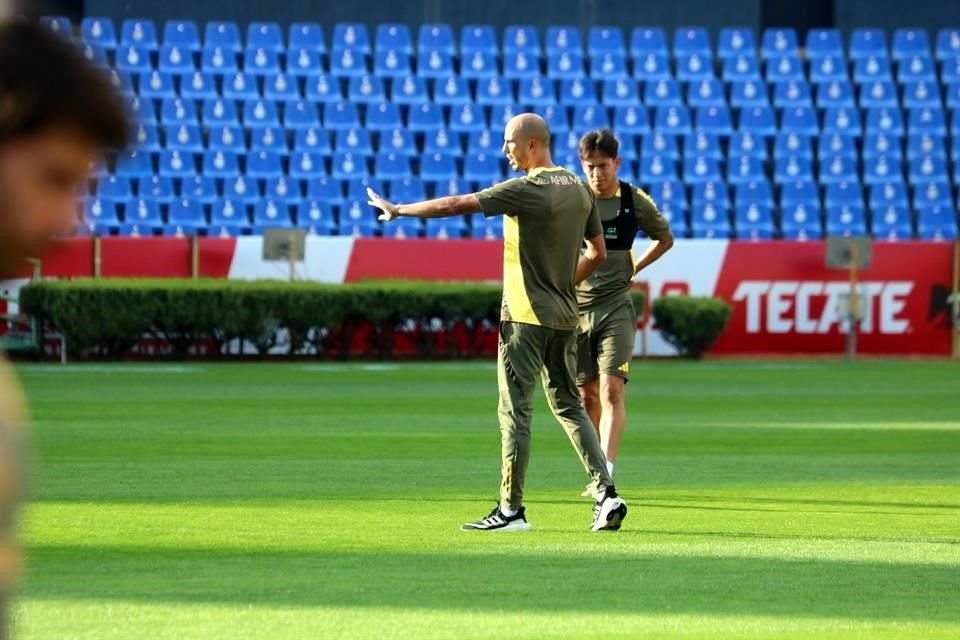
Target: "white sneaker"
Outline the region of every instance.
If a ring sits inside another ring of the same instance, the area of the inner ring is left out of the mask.
[[[591,531],[600,531],[604,530],[615,531],[619,530],[623,521],[627,515],[627,505],[617,494],[612,486],[607,488],[605,494],[594,506],[594,518]]]
[[[461,529],[467,531],[526,531],[532,528],[525,518],[525,508],[521,506],[513,516],[504,515],[498,504],[488,515],[478,521],[466,523],[462,525]]]

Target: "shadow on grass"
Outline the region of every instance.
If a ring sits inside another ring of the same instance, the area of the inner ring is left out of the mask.
[[[357,552],[345,553],[133,548],[109,546],[37,547],[29,551],[29,570],[22,596],[34,599],[88,599],[157,602],[214,603],[286,606],[385,607],[522,611],[650,613],[840,617],[857,619],[960,621],[960,573],[957,566],[830,561],[788,561],[783,559],[651,556],[604,559],[599,557],[520,553],[504,539],[504,551],[480,554]],[[485,535],[464,533],[463,545],[469,549],[471,537]]]

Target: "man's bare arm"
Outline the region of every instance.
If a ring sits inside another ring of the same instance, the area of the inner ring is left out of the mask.
[[[389,221],[401,217],[432,218],[440,218],[466,214],[481,211],[479,200],[475,194],[451,196],[409,204],[395,204],[384,199],[371,189],[368,188],[367,192],[370,199],[368,204],[383,211],[380,220]]]
[[[606,260],[607,254],[604,237],[601,234],[596,236],[586,239],[587,248],[585,252],[581,257],[576,269],[575,284],[579,285],[582,282],[587,278]]]
[[[634,266],[634,277],[642,270],[657,260],[673,247],[674,243],[674,237],[671,231],[667,231],[663,237],[655,241],[650,243],[646,250]]]

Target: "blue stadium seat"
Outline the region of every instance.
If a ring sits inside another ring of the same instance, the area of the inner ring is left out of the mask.
[[[81,48],[81,55],[90,63],[104,70],[110,70],[110,64],[107,51],[95,45],[88,44],[84,44]],[[116,55],[117,62],[116,66],[119,71],[130,73],[137,71],[149,70],[152,68],[149,62],[149,52],[145,50],[138,50],[140,56],[147,56],[146,61],[139,68],[135,65],[121,65],[120,55],[122,50],[118,49]],[[130,48],[121,47],[121,49],[130,49],[130,51],[137,51]],[[131,54],[128,52],[126,56],[129,61]],[[135,52],[134,59],[138,55]]]
[[[722,28],[718,39],[717,56],[722,59],[733,58],[741,55],[750,56],[756,56],[756,43],[753,30],[748,28]]]
[[[713,67],[712,58],[708,55],[695,53],[688,55],[678,55],[676,58],[676,78],[682,82],[690,82],[713,78]]]
[[[943,136],[947,135],[947,130],[945,121],[943,111],[939,109],[929,108],[909,110],[908,121],[908,126],[907,130],[910,135],[919,134],[929,134]]]
[[[913,236],[913,230],[909,210],[905,207],[889,206],[882,209],[872,209],[872,232],[874,237],[879,240],[899,241],[910,240]]]
[[[202,111],[201,115],[203,124],[207,127],[237,125],[239,121],[236,107],[236,103],[231,100],[225,100],[217,98],[204,101],[202,104]]]
[[[921,185],[914,189],[913,202],[913,208],[917,210],[933,208],[939,207],[944,208],[948,207],[952,208],[954,204],[949,183],[934,183],[932,182]]]
[[[160,114],[162,122],[166,125],[178,125],[182,124],[193,125],[198,123],[195,107],[193,101],[183,100],[176,98],[170,98],[162,101]]]
[[[263,79],[264,88],[263,95],[265,99],[276,101],[298,100],[302,98],[296,79],[283,73],[279,73],[271,77]]]
[[[201,53],[201,68],[204,72],[222,76],[228,74],[236,73],[239,69],[236,53],[227,49],[220,47],[204,47]],[[169,50],[171,58],[176,51],[178,55],[182,55],[183,50],[176,47],[171,47],[168,49],[168,45],[164,45],[163,50]],[[187,72],[193,69],[181,69],[180,72]]]
[[[463,153],[459,135],[442,128],[435,131],[427,132],[424,136],[424,154],[440,154],[458,158],[462,157]],[[489,138],[489,132],[485,130],[481,132],[475,132],[470,135],[487,135]],[[470,150],[475,150],[472,145]]]
[[[927,54],[924,56],[915,56],[902,60],[897,67],[897,78],[899,83],[916,82],[936,82],[937,79],[934,60]]]
[[[412,55],[414,51],[413,46],[412,36],[408,27],[403,24],[393,23],[379,24],[375,33],[375,48],[377,51],[384,50],[393,50],[408,55]]]
[[[896,84],[888,80],[879,80],[862,84],[859,91],[859,106],[864,109],[882,107],[891,108],[895,108],[899,106]]]
[[[481,131],[488,128],[488,125],[484,109],[472,104],[466,104],[451,111],[448,129],[457,133],[468,133],[474,131]],[[443,128],[443,119],[442,112],[434,105],[426,105],[417,109],[411,110],[409,126],[413,131],[433,131]]]
[[[465,181],[458,177],[452,177],[445,180],[433,182],[427,185],[432,191],[432,197],[444,197],[452,195],[462,195],[470,192],[470,187]]]
[[[503,47],[504,56],[508,57],[518,53],[524,53],[539,57],[541,50],[538,31],[535,27],[527,25],[511,25],[506,27],[504,32]]]
[[[263,180],[277,177],[283,174],[280,154],[273,152],[263,150],[251,152],[247,158],[245,174],[249,177]]]
[[[117,233],[121,224],[118,215],[118,206],[114,200],[98,197],[87,199],[84,205],[84,213],[83,220],[88,229],[95,235],[109,235]]]
[[[886,134],[894,136],[904,136],[904,126],[902,114],[899,108],[894,107],[892,108],[879,108],[869,109],[866,116],[865,131],[869,134]]]
[[[345,50],[351,50],[356,52],[362,56],[368,56],[371,52],[370,38],[366,26],[360,23],[337,23],[334,27],[332,38],[331,49],[334,53]]]
[[[493,241],[502,239],[503,235],[503,223],[500,217],[485,218],[481,216],[474,215],[470,233],[471,237],[475,239],[481,239]]]
[[[139,94],[142,98],[156,99],[173,98],[177,96],[177,92],[174,86],[173,77],[171,74],[155,71],[140,73],[138,78]]]
[[[242,47],[239,28],[235,22],[229,21],[212,21],[207,23],[204,32],[204,47],[219,47],[225,50],[237,52],[241,51]]]
[[[346,201],[340,211],[340,222],[339,235],[344,236],[371,236],[381,229],[377,219],[377,215],[366,203],[366,195],[363,200],[358,199]]]
[[[849,159],[856,160],[858,156],[854,137],[838,133],[824,133],[818,140],[817,146],[818,158],[822,161],[832,157],[841,156]]]
[[[244,154],[247,149],[243,130],[237,124],[231,125],[211,127],[209,131],[209,148]],[[170,138],[168,132],[168,147]]]
[[[519,80],[518,99],[519,103],[530,107],[537,108],[555,104],[557,101],[555,82],[551,80],[547,80],[538,76],[531,78],[524,78]]]
[[[343,153],[352,153],[359,156],[373,157],[374,152],[369,129],[356,127],[335,132],[335,151]]]
[[[808,31],[805,42],[806,55],[811,59],[818,59],[830,56],[838,56],[842,57],[844,53],[842,38],[839,30],[835,29],[814,28]]]
[[[246,203],[229,199],[223,199],[211,205],[211,217],[208,235],[215,236],[233,236],[242,235],[249,232],[250,222]]]
[[[947,163],[945,158],[933,156],[923,156],[909,161],[908,166],[908,176],[910,183],[916,186],[928,183],[945,183],[949,181],[949,175]]]
[[[715,182],[723,179],[719,160],[705,156],[688,156],[684,157],[683,176],[684,182],[689,185],[705,182]]]
[[[418,75],[428,78],[444,78],[453,74],[453,59],[450,54],[438,51],[421,51],[418,56],[417,61],[417,71]],[[406,75],[407,71],[405,69],[402,75]]]
[[[96,193],[97,197],[105,200],[120,201],[128,199],[132,197],[133,193],[131,185],[132,179],[124,176],[106,175],[98,180],[96,186]]]
[[[638,84],[634,79],[622,79],[608,80],[603,82],[601,94],[603,104],[609,107],[628,106],[640,103]]]
[[[440,182],[449,180],[458,177],[456,165],[456,159],[452,156],[444,154],[437,153],[425,155],[421,158],[421,163],[419,175],[425,182]]]
[[[392,152],[412,157],[418,156],[419,152],[415,143],[413,133],[405,128],[398,127],[392,130],[380,132],[380,138],[378,147],[378,151],[383,152]]]
[[[699,54],[705,56],[710,56],[712,51],[707,30],[701,27],[682,27],[675,30],[673,41],[673,54],[678,57],[684,55]]]
[[[741,239],[760,240],[768,240],[773,238],[775,234],[774,216],[772,207],[760,203],[753,202],[736,207],[735,217],[736,236]]]
[[[435,51],[451,57],[456,55],[456,49],[452,27],[447,24],[425,24],[420,26],[418,33],[418,49],[420,52],[429,51]]]
[[[742,109],[751,109],[756,107],[765,108],[769,108],[769,101],[766,86],[764,82],[760,80],[750,80],[746,81],[737,81],[731,83],[730,105],[735,108]],[[771,119],[773,114],[770,112]]]
[[[960,29],[956,28],[941,28],[937,34],[935,54],[938,61],[943,61],[960,58]]]
[[[688,156],[698,155],[718,160],[724,160],[724,156],[718,135],[702,131],[698,131],[684,137],[684,154]]]
[[[351,49],[335,49],[331,55],[330,64],[330,75],[339,78],[367,75],[368,69],[365,54],[357,50]],[[409,57],[392,51],[377,52],[374,69],[376,75],[392,77],[406,75],[411,72]]]
[[[170,125],[165,128],[166,149],[174,149],[185,152],[198,153],[205,150],[202,134],[199,126],[195,125],[190,125],[183,124],[179,125]]]
[[[903,105],[905,109],[926,108],[939,108],[942,106],[938,82],[934,81],[905,82],[903,86]]]
[[[805,79],[805,75],[802,62],[799,57],[794,55],[768,59],[766,63],[766,74],[765,78],[767,82],[772,83],[795,81],[801,81]]]
[[[606,53],[613,53],[622,56],[627,54],[622,30],[617,26],[592,26],[588,32],[587,51],[588,55],[593,56],[602,55]]]
[[[826,231],[827,235],[844,236],[859,236],[866,235],[867,231],[865,213],[863,209],[851,206],[838,205],[832,206],[828,205],[825,212]]]
[[[671,106],[669,107],[658,107],[655,112],[654,123],[654,129],[666,133],[674,135],[685,135],[692,132],[690,114],[686,107],[680,106]]]
[[[359,127],[360,123],[356,108],[351,102],[337,102],[325,106],[323,126],[331,131],[340,131]],[[395,105],[383,104],[368,109],[366,116],[367,121],[366,127],[376,130],[389,129],[399,126],[399,112]]]
[[[687,90],[687,104],[691,107],[722,107],[726,108],[727,104],[723,84],[716,78],[711,77],[703,80],[689,83]]]
[[[307,129],[321,127],[316,107],[312,103],[302,100],[289,100],[284,102],[283,117],[283,125],[289,130],[294,131],[298,129]]]
[[[917,56],[931,57],[929,36],[926,31],[922,29],[906,28],[899,28],[894,31],[891,47],[891,57],[895,60],[903,60]]]
[[[280,125],[277,107],[274,102],[257,99],[243,102],[243,122],[246,127],[263,127],[265,126],[276,127]]]
[[[859,179],[858,164],[857,159],[838,155],[836,156],[820,157],[819,181],[823,184],[854,182]]]
[[[785,209],[782,213],[781,231],[785,239],[794,240],[812,240],[822,238],[822,232],[819,205],[803,204],[801,203]]]
[[[726,106],[713,106],[709,107],[696,109],[695,126],[696,130],[704,133],[722,136],[729,136],[733,131],[732,119],[729,110]]]
[[[143,124],[156,124],[157,120],[156,111],[152,101],[148,99],[143,100],[135,96],[125,97],[125,102],[132,119],[136,122]]]
[[[253,208],[253,224],[255,229],[260,230],[270,228],[287,228],[293,226],[292,220],[290,214],[290,207],[285,203],[272,200],[263,200],[256,203]]]
[[[814,83],[820,84],[835,81],[849,81],[846,62],[843,55],[839,54],[835,55],[828,55],[810,60],[810,67],[809,80]]]
[[[387,185],[387,192],[388,196],[392,201],[400,203],[406,203],[422,201],[427,199],[425,186],[423,180],[418,177],[408,176],[400,179],[390,181]]]
[[[296,205],[296,223],[297,227],[307,229],[309,233],[321,235],[332,235],[337,226],[335,222],[333,214],[328,206],[321,202],[316,200],[308,200],[310,201],[301,202]]]
[[[127,72],[114,69],[110,69],[108,76],[111,83],[117,90],[125,95],[130,96],[134,95],[135,93],[132,74]]]
[[[547,105],[542,110],[541,115],[547,123],[550,130],[553,135],[561,135],[570,130],[570,121],[566,109],[557,105]]]
[[[286,132],[283,128],[276,125],[266,125],[262,126],[253,126],[248,128],[250,135],[250,150],[253,152],[266,151],[281,155],[285,155],[289,150],[286,138]]]
[[[189,236],[196,235],[200,229],[206,229],[208,223],[202,203],[186,198],[182,198],[173,201],[169,207],[168,214],[168,223],[163,230],[166,235],[183,236]]]
[[[437,79],[435,82],[434,97],[434,102],[443,106],[458,106],[466,104],[472,104],[473,101],[471,97],[469,85],[465,78],[452,75],[444,79]]]
[[[423,237],[424,234],[425,224],[423,220],[415,218],[399,218],[382,227],[383,237],[402,239]]]
[[[757,106],[741,110],[738,130],[746,132],[751,132],[755,135],[770,137],[776,135],[777,131],[772,108],[768,106]]]
[[[302,151],[298,151],[290,156],[288,175],[295,180],[301,180],[308,181],[325,174],[325,163],[323,157],[318,153]],[[357,162],[365,166],[365,158],[360,155],[356,155]]]
[[[240,171],[239,166],[239,162],[236,154],[219,150],[204,152],[203,157],[202,170],[204,175],[215,178],[226,178],[239,175]]]
[[[868,160],[864,158],[863,165],[863,183],[867,185],[885,184],[892,182],[900,183],[903,182],[903,173],[900,168],[902,163],[898,160],[892,159],[885,156],[877,156]]]
[[[672,106],[684,106],[684,102],[681,96],[680,87],[679,83],[675,80],[671,79],[659,79],[661,80],[646,82],[644,88],[644,104],[651,107]]]
[[[338,152],[333,155],[331,175],[334,179],[347,180],[364,177],[368,175],[368,171],[366,159],[361,155],[354,154],[347,152]]]
[[[344,197],[341,180],[324,175],[310,179],[306,183],[306,197],[311,200],[315,200],[323,203],[328,206],[340,206],[344,201]]]
[[[851,58],[855,60],[871,57],[878,57],[886,58],[887,54],[886,37],[882,29],[878,29],[859,28],[853,30],[850,37],[849,52]]]
[[[813,103],[810,87],[805,81],[801,80],[790,81],[777,83],[774,88],[774,95],[773,102],[775,107],[780,108],[805,107],[812,107]]]
[[[852,136],[858,136],[862,135],[862,130],[859,112],[854,109],[834,108],[825,110],[823,121],[823,133],[834,133]]]
[[[890,207],[901,208],[909,208],[909,200],[906,185],[902,182],[891,182],[873,185],[869,189],[869,206],[874,211]]]
[[[476,94],[476,101],[478,105],[485,106],[497,106],[512,105],[516,103],[512,88],[511,83],[498,76],[491,76],[490,78],[477,81]]]
[[[490,109],[490,118],[489,123],[491,128],[498,131],[502,131],[505,126],[512,118],[521,112],[515,105],[510,104],[508,105],[499,105],[495,106]],[[469,130],[468,135],[475,132]]]
[[[117,42],[115,26],[110,18],[102,17],[85,17],[81,23],[81,37],[84,42],[109,51],[117,48]],[[137,44],[140,48],[149,49],[148,43]]]
[[[155,175],[145,175],[136,179],[137,191],[139,197],[155,201],[162,204],[167,204],[172,201],[175,196],[172,179]]]
[[[479,187],[485,186],[496,182],[502,180],[503,176],[500,157],[490,154],[468,154],[464,159],[463,179],[468,182],[472,182]]]
[[[639,165],[639,178],[641,182],[648,183],[653,183],[665,181],[675,181],[679,179],[676,167],[676,161],[672,158],[666,156],[656,155],[644,155]]]
[[[388,153],[377,153],[375,160],[375,173],[381,180],[394,180],[409,177],[411,173],[410,161],[408,156],[390,152]]]
[[[668,58],[664,55],[649,53],[635,60],[633,77],[638,80],[649,81],[664,79],[672,79],[672,75]]]
[[[461,55],[465,58],[475,53],[487,54],[495,56],[499,55],[499,48],[497,42],[496,34],[493,27],[489,25],[472,24],[464,26],[461,31],[460,46]]]
[[[218,93],[213,75],[208,73],[198,72],[179,75],[179,96],[184,99],[201,100],[218,97]],[[141,91],[143,86],[141,79]]]
[[[659,27],[638,26],[634,28],[631,33],[630,46],[630,56],[635,59],[651,54],[667,57],[668,53],[666,34],[663,29]]]
[[[647,111],[644,107],[636,106],[629,106],[627,107],[616,107],[614,111],[613,123],[613,127],[620,135],[647,135],[651,130],[649,115]],[[663,129],[662,133],[674,135],[681,133],[690,133],[688,113],[687,115],[687,127],[684,131],[679,128],[675,131],[673,130]],[[680,109],[681,107],[669,107]],[[662,109],[669,109],[665,107]]]
[[[695,209],[691,213],[691,230],[693,238],[730,238],[733,234],[730,223],[728,211],[719,209],[707,203],[703,208]]]
[[[768,156],[764,138],[749,131],[737,131],[731,137],[729,143],[729,155],[732,157],[749,156],[756,157],[762,160],[766,160]]]
[[[679,146],[677,140],[677,136],[659,131],[656,131],[651,134],[643,136],[641,146],[641,153],[642,157],[659,156],[674,161],[679,161],[681,156]]]
[[[792,29],[785,29],[779,28],[775,29],[769,28],[764,31],[762,39],[761,52],[762,57],[766,59],[773,59],[786,56],[795,57],[799,56],[798,38],[796,32]]]
[[[727,170],[728,174],[727,181],[732,184],[741,184],[765,180],[766,178],[763,161],[758,158],[750,156],[741,156],[737,158],[730,158]]]
[[[304,49],[320,53],[325,53],[327,52],[323,27],[318,23],[306,22],[295,22],[290,25],[288,32],[288,46],[291,51]]]
[[[737,82],[760,81],[761,77],[758,58],[740,55],[739,56],[724,59],[722,65],[721,77],[726,82]]]
[[[812,207],[819,208],[820,204],[820,199],[818,185],[812,181],[802,182],[787,183],[780,185],[780,196],[779,203],[782,209],[789,209],[801,205],[809,208]]]
[[[852,181],[850,182],[839,182],[829,183],[824,186],[824,199],[823,203],[825,207],[834,207],[843,206],[856,208],[862,210],[864,206],[863,196],[861,187],[858,182]]]
[[[64,16],[42,16],[39,20],[40,24],[51,31],[66,38],[72,39],[73,26],[69,18]]]
[[[814,181],[812,159],[795,156],[777,157],[774,169],[774,181],[779,184],[784,183],[790,183],[810,181]]]
[[[758,204],[766,208],[773,209],[775,205],[772,186],[767,181],[755,181],[737,185],[736,189],[735,198],[737,207],[752,204]]]
[[[283,202],[290,205],[296,204],[302,200],[302,195],[300,187],[300,181],[286,176],[280,176],[266,181],[264,192],[265,198]]]
[[[433,219],[426,220],[426,237],[436,239],[462,238],[467,231],[467,225],[462,217],[454,217],[456,218]],[[500,225],[502,230],[502,221]]]
[[[121,232],[125,235],[151,235],[162,231],[164,223],[158,202],[153,200],[141,197],[137,199],[128,200],[124,205],[124,223],[121,228]]]
[[[621,53],[616,53],[608,52],[603,54],[590,57],[590,74],[591,78],[597,81],[618,78],[628,78],[626,57]]]
[[[706,181],[692,185],[692,203],[695,208],[700,208],[708,204],[712,204],[717,208],[723,210],[727,210],[732,207],[732,203],[727,185],[721,180],[715,181]]]
[[[185,50],[192,51],[200,51],[201,45],[197,24],[191,20],[169,20],[164,23],[163,40],[163,45],[177,46]]]
[[[262,49],[269,52],[278,53],[286,52],[283,40],[283,34],[279,25],[274,22],[253,22],[248,25],[247,32],[246,47],[249,49]]]
[[[428,103],[430,101],[427,89],[426,79],[414,76],[406,76],[401,79],[397,78],[393,79],[391,83],[391,102],[400,105],[419,105]]]
[[[564,52],[547,57],[547,76],[556,79],[583,78],[585,75],[583,57],[577,54],[569,52]]]
[[[813,153],[811,137],[799,133],[795,131],[789,131],[778,134],[774,142],[774,157],[778,159],[785,157],[797,157],[807,159],[813,159]]]
[[[606,109],[598,104],[583,104],[575,107],[571,121],[571,125],[574,130],[581,131],[602,128],[608,128],[610,123]]]
[[[156,50],[159,46],[156,27],[153,20],[128,19],[123,21],[121,28],[121,37],[120,42],[127,45],[140,47],[152,51]]]
[[[680,182],[675,180],[660,180],[652,183],[647,191],[653,200],[661,207],[669,203],[679,210],[685,211],[689,208],[684,185]],[[726,185],[722,183],[718,183],[716,187],[725,189]],[[693,188],[707,188],[706,183]]]
[[[498,73],[498,68],[495,54],[480,52],[474,52],[465,56],[461,63],[460,73],[463,78],[470,79],[479,79],[495,77]]]
[[[241,72],[237,72],[230,77],[223,77],[222,92],[224,98],[232,100],[253,100],[258,99],[260,95],[256,79]]]
[[[935,240],[940,241],[956,239],[958,234],[957,227],[957,215],[952,206],[936,206],[917,211],[917,226],[918,238],[925,240]]]
[[[891,81],[893,77],[891,71],[890,61],[886,58],[868,57],[855,60],[853,70],[853,78],[856,83],[861,84],[878,80],[887,81]]]
[[[687,214],[687,210],[681,203],[671,202],[664,202],[657,205],[661,214],[670,225],[676,237],[689,237],[690,233],[686,220]]]
[[[122,45],[116,50],[116,68],[119,70],[134,73],[148,72],[153,70],[148,50],[130,46]],[[96,63],[103,64],[106,60],[103,50],[89,46],[85,49],[91,55],[87,55],[88,59]],[[89,56],[97,57],[99,52],[100,60],[93,59]]]
[[[574,26],[552,26],[547,28],[545,42],[545,50],[548,57],[565,53],[575,53],[582,57],[584,52],[578,28]]]
[[[908,159],[913,159],[928,156],[936,157],[946,159],[947,155],[944,143],[944,138],[940,136],[929,134],[918,134],[907,137],[906,154]]]
[[[321,60],[321,53],[315,50],[304,48],[290,49],[286,56],[286,73],[294,77],[300,77],[311,78],[322,75],[326,73],[326,69]]]
[[[263,49],[257,49],[247,48],[243,55],[243,68],[246,73],[259,77],[272,76],[280,73],[280,67],[278,54],[274,51]]]

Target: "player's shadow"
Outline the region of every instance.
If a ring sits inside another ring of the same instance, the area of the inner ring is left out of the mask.
[[[451,553],[274,551],[173,548],[165,549],[110,546],[41,547],[30,549],[30,568],[22,596],[31,599],[137,600],[145,602],[222,603],[283,606],[384,607],[494,611],[554,611],[559,615],[573,611],[651,614],[759,615],[889,620],[960,621],[957,565],[827,560],[790,560],[774,558],[660,555],[601,557],[591,554],[573,555],[548,548],[539,554],[524,553],[506,540],[501,551]],[[471,537],[486,535],[464,533],[463,546],[473,545]]]

